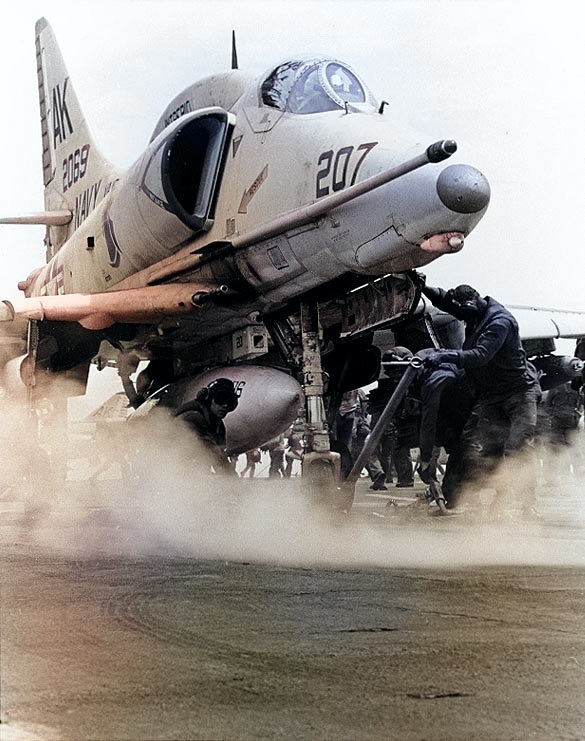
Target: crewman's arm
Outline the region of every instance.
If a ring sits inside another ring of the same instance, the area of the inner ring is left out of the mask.
[[[477,368],[487,364],[503,346],[508,336],[511,326],[509,322],[505,319],[499,319],[491,322],[480,335],[477,340],[475,347],[469,349],[457,351],[460,357],[460,367],[467,369]]]
[[[428,286],[426,284],[421,287],[421,291],[431,302],[434,306],[440,310],[450,314],[458,319],[463,320],[465,319],[465,315],[461,312],[460,305],[450,297],[448,292],[440,288]]]

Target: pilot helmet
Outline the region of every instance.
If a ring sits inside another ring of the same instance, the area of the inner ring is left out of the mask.
[[[214,401],[219,405],[228,407],[229,411],[234,411],[238,404],[238,398],[233,381],[224,377],[213,380],[206,388],[206,398],[209,402]]]

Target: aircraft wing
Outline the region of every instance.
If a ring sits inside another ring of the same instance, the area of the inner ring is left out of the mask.
[[[570,311],[536,307],[507,305],[508,309],[514,316],[518,322],[521,336],[523,340],[537,339],[558,338],[576,339],[585,336],[585,311]]]

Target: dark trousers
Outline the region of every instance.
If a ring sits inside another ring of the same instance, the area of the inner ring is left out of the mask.
[[[442,484],[446,500],[452,506],[458,503],[464,486],[480,486],[482,476],[493,474],[503,459],[516,457],[525,451],[534,438],[539,390],[535,387],[508,394],[506,397],[485,394],[478,397],[460,438],[450,451],[446,472]]]
[[[419,442],[421,462],[430,462],[433,455],[433,449],[437,444],[442,445],[437,430],[441,408],[445,406],[442,402],[446,392],[454,387],[460,374],[454,369],[446,368],[438,368],[425,378],[421,386],[421,400],[422,404]]]

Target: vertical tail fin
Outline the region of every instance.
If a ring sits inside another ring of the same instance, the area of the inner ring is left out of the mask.
[[[104,197],[106,185],[116,177],[116,170],[100,153],[93,140],[51,27],[45,19],[41,17],[36,24],[36,50],[43,153],[42,158],[46,211],[70,210],[73,214],[72,222],[68,226],[48,227],[49,252],[54,253],[95,206]]]

